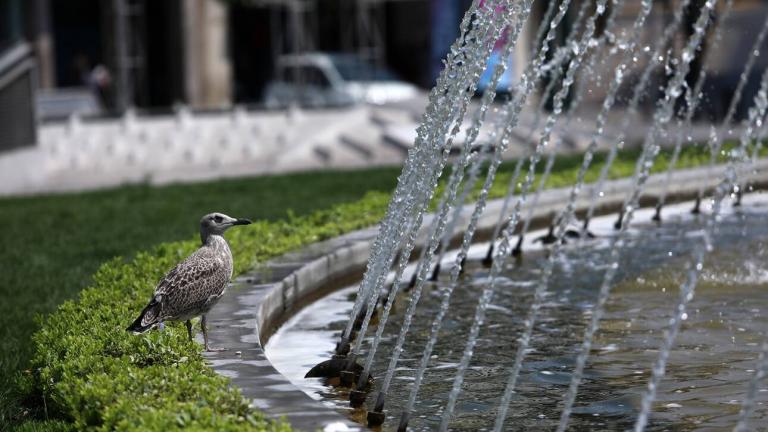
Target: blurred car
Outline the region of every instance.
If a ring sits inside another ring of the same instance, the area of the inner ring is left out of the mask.
[[[329,106],[340,106],[363,102],[377,105],[401,101],[413,98],[418,94],[418,90],[414,85],[400,80],[390,71],[376,67],[351,54],[318,53],[282,56],[277,60],[276,79],[269,83],[265,91],[265,103],[270,107],[280,107],[295,103],[304,106],[318,107]]]

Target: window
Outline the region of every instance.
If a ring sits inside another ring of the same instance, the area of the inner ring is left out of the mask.
[[[330,83],[324,72],[320,69],[314,66],[299,66],[295,67],[287,67],[282,70],[280,80],[287,83],[300,84],[322,88],[326,88],[330,87]]]

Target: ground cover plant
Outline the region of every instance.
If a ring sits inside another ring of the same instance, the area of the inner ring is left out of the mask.
[[[36,197],[0,199],[0,216],[5,222],[0,234],[0,295],[3,299],[0,303],[0,431],[22,418],[45,416],[37,402],[31,408],[19,403],[25,397],[11,381],[19,372],[30,368],[29,361],[34,351],[30,336],[39,328],[35,316],[50,313],[65,300],[73,298],[84,288],[93,282],[93,275],[103,263],[116,257],[131,258],[157,244],[182,240],[193,240],[197,235],[199,217],[212,211],[220,211],[261,221],[285,220],[289,211],[298,218],[319,209],[327,209],[336,204],[359,200],[369,191],[390,191],[395,184],[399,168],[377,168],[359,171],[303,173],[160,187],[130,186],[95,192]]]
[[[197,219],[212,210],[258,220],[254,225],[228,234],[236,261],[236,272],[242,272],[265,260],[301,246],[376,223],[383,215],[399,169],[384,168],[370,170],[314,173],[264,177],[155,188],[140,186],[83,194],[0,200],[0,213],[6,225],[0,257],[7,271],[0,272],[0,294],[11,301],[0,304],[2,396],[2,421],[33,419],[55,419],[22,423],[24,430],[65,430],[70,427],[112,429],[170,429],[186,427],[218,430],[280,427],[249,411],[239,394],[206,366],[197,345],[187,341],[183,327],[171,325],[165,333],[155,332],[136,338],[123,330],[144,304],[161,275],[197,247]],[[573,183],[581,155],[559,157],[548,186],[566,186]],[[636,149],[621,153],[610,177],[629,175],[635,167]],[[85,287],[77,301],[67,301],[49,316],[30,344],[30,336],[37,327],[32,318],[37,313],[48,313],[61,301],[73,297]],[[707,154],[692,149],[682,155],[680,166],[691,166],[707,161]],[[513,164],[506,163],[491,196],[502,196]],[[588,178],[595,179],[604,155],[599,155]],[[669,153],[664,152],[654,170],[663,170]]]

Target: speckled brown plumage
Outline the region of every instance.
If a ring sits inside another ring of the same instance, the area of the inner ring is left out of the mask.
[[[223,295],[233,273],[233,260],[231,252],[223,234],[230,226],[249,224],[248,219],[235,219],[219,213],[204,216],[201,222],[201,237],[203,244],[199,249],[176,266],[159,282],[151,299],[140,315],[127,330],[141,333],[168,320],[186,321],[190,338],[192,338],[191,319],[198,316],[202,316],[201,322],[206,348],[209,349],[205,319],[205,315]]]
[[[155,321],[176,320],[186,320],[205,313],[211,308],[222,295],[232,275],[233,267],[231,252],[224,238],[220,236],[211,236],[210,244],[204,245],[169,272],[157,285],[153,301],[159,302],[162,306],[158,311],[157,316],[145,316],[142,320],[142,325],[148,325]]]

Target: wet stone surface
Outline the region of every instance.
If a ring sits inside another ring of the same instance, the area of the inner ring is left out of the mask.
[[[232,383],[239,388],[245,397],[251,400],[253,406],[274,418],[284,417],[296,430],[351,430],[360,429],[357,425],[332,409],[328,405],[309,396],[274,368],[265,354],[261,340],[264,333],[261,327],[273,324],[280,316],[291,312],[286,297],[296,290],[312,288],[301,286],[296,271],[318,260],[330,260],[339,251],[366,244],[376,235],[376,229],[368,229],[316,244],[295,253],[288,254],[268,263],[257,270],[237,278],[229,288],[227,293],[209,314],[209,322],[211,345],[218,348],[226,348],[226,351],[205,354],[215,371],[232,379]],[[321,265],[331,265],[321,261]],[[367,258],[367,253],[361,259]]]

